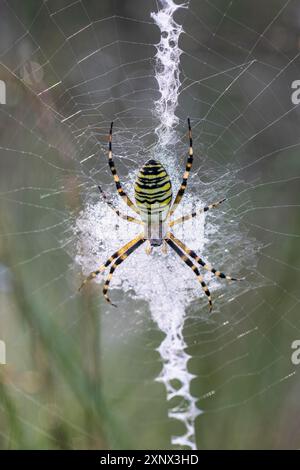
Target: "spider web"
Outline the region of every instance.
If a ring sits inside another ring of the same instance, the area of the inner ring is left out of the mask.
[[[180,6],[169,0],[157,2],[109,2],[48,0],[27,3],[1,1],[1,79],[7,84],[6,104],[1,105],[1,251],[3,255],[1,334],[8,351],[5,382],[19,409],[18,420],[31,437],[31,446],[55,446],[64,441],[49,425],[53,422],[69,436],[71,447],[105,447],[105,440],[96,438],[92,427],[83,425],[80,412],[73,413],[60,400],[69,396],[65,383],[53,372],[51,393],[45,394],[43,364],[50,370],[60,368],[61,357],[53,355],[42,363],[30,357],[32,331],[43,339],[41,317],[49,317],[59,328],[59,335],[74,339],[82,355],[83,366],[102,389],[105,402],[119,429],[130,429],[127,445],[133,448],[205,448],[296,447],[299,434],[296,422],[297,368],[291,362],[291,344],[299,335],[297,279],[299,234],[296,192],[299,183],[298,144],[298,108],[291,102],[291,83],[299,77],[299,58],[297,28],[299,9],[295,1],[276,1],[270,9],[258,2],[224,1],[192,1]],[[246,278],[243,283],[228,284],[205,273],[213,299],[214,310],[210,316],[206,299],[193,273],[172,253],[163,256],[157,249],[149,258],[142,247],[117,269],[111,284],[111,296],[118,305],[118,311],[104,303],[98,282],[78,295],[82,274],[86,275],[139,232],[139,227],[119,219],[99,196],[98,183],[116,207],[133,216],[117,197],[107,163],[107,138],[110,121],[114,120],[113,150],[116,166],[126,191],[131,195],[137,169],[152,156],[163,163],[171,176],[174,192],[181,182],[188,150],[186,116],[192,121],[195,161],[184,198],[175,215],[181,215],[226,197],[227,201],[217,209],[174,228],[175,235],[217,269]],[[25,311],[32,304],[41,313],[32,320]],[[1,434],[5,448],[12,438],[3,427]],[[109,445],[119,448],[126,445],[114,435]],[[23,334],[18,308],[30,327]]]

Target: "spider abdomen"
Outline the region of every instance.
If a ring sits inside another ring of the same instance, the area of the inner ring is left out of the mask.
[[[169,210],[172,198],[172,187],[170,178],[167,172],[161,163],[155,160],[149,160],[141,169],[138,173],[134,188],[135,192],[135,199],[143,220],[149,223],[149,218],[152,219],[153,224],[164,221]]]

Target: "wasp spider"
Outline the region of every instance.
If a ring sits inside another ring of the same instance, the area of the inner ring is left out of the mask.
[[[110,270],[103,287],[103,293],[106,300],[111,303],[108,294],[109,287],[114,271],[125,259],[144,243],[146,243],[146,252],[150,254],[153,246],[162,246],[162,250],[166,252],[168,244],[188,267],[192,269],[208,299],[210,312],[212,308],[212,302],[210,292],[197,266],[199,265],[219,278],[235,281],[239,280],[223,273],[209,265],[192,250],[187,247],[183,242],[175,237],[169,229],[175,225],[183,223],[200,214],[218,206],[225,201],[225,198],[191,213],[178,218],[174,220],[170,220],[177,208],[184,194],[193,162],[193,156],[192,135],[190,121],[188,118],[189,142],[189,153],[181,185],[172,204],[172,189],[170,177],[161,163],[152,159],[145,163],[138,173],[134,188],[136,205],[135,205],[122,188],[114,163],[112,153],[112,134],[113,122],[110,127],[108,161],[119,195],[123,200],[140,218],[134,217],[122,214],[107,198],[99,186],[99,190],[109,207],[120,217],[126,220],[143,226],[143,232],[111,255],[106,262],[88,276],[83,282],[79,289],[111,265]]]

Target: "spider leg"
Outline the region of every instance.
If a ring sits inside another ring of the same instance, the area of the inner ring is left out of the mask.
[[[168,233],[168,235],[172,241],[182,249],[186,254],[192,258],[205,269],[208,271],[212,272],[217,277],[231,281],[239,281],[243,279],[241,279],[235,278],[225,274],[224,273],[217,270],[208,264],[201,258],[192,250],[187,247],[183,242],[175,237],[172,233]]]
[[[174,250],[183,261],[188,266],[192,269],[201,285],[204,292],[208,298],[209,305],[209,309],[211,312],[212,308],[212,302],[210,292],[200,273],[198,269],[194,264],[184,253],[171,238],[167,238],[166,237],[166,241],[170,247]]]
[[[190,213],[192,214],[185,215],[181,217],[170,222],[169,223],[168,225],[171,227],[178,224],[183,223],[188,220],[195,217],[204,212],[206,212],[211,209],[217,207],[227,199],[225,198],[224,198],[219,201],[211,204],[194,212]]]
[[[113,274],[117,267],[141,245],[145,242],[145,238],[138,237],[140,238],[131,246],[119,256],[113,265],[111,266],[110,271],[105,281],[103,289],[103,294],[106,300],[112,305],[116,307],[116,305],[112,303],[109,297],[108,296],[109,285],[112,278]]]
[[[127,195],[124,191],[121,185],[120,180],[115,167],[112,155],[112,136],[113,122],[111,122],[110,130],[109,135],[109,151],[108,156],[109,166],[115,182],[118,193],[126,204],[133,210],[138,214],[140,214],[139,210]]]
[[[143,234],[141,234],[126,244],[109,257],[107,261],[103,264],[96,270],[90,273],[88,276],[82,283],[78,290],[80,291],[85,285],[87,282],[93,279],[107,268],[113,261],[115,259],[119,257],[127,250],[131,247],[135,245],[138,241],[143,240]]]
[[[180,188],[176,196],[173,204],[168,214],[168,217],[172,216],[172,215],[176,210],[184,194],[185,190],[187,186],[187,182],[193,162],[193,156],[192,135],[190,121],[189,117],[188,119],[189,139],[189,155],[187,161],[185,170]]]
[[[140,225],[144,225],[142,221],[130,216],[128,216],[124,214],[114,207],[114,205],[110,202],[105,193],[99,185],[98,188],[100,192],[103,199],[106,203],[117,215],[123,219]]]

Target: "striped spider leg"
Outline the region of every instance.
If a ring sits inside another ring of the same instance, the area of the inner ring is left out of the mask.
[[[108,156],[109,166],[115,182],[118,193],[126,204],[134,211],[138,214],[140,214],[140,211],[127,195],[124,191],[120,182],[120,180],[116,170],[112,154],[112,136],[113,122],[111,122],[110,130],[109,135],[109,151]]]
[[[191,213],[180,217],[168,223],[169,226],[172,227],[175,225],[183,223],[186,221],[191,219],[201,214],[202,213],[206,212],[211,209],[214,208],[218,207],[221,204],[227,199],[225,198],[224,198],[217,202],[204,207]]]
[[[212,301],[210,292],[204,280],[197,267],[190,259],[180,248],[172,239],[172,234],[169,232],[166,236],[166,242],[175,252],[182,260],[187,266],[191,268],[196,276],[202,287],[202,288],[208,299],[209,307],[210,312],[212,309]]]
[[[103,294],[107,302],[109,302],[112,306],[116,307],[116,305],[112,303],[108,295],[109,286],[114,272],[118,266],[140,246],[145,242],[144,234],[140,234],[136,239],[131,242],[131,246],[127,249],[119,256],[111,267],[108,275],[105,281],[103,288]]]
[[[140,245],[140,241],[144,242],[144,238],[143,234],[141,234],[126,244],[109,257],[107,261],[103,264],[96,270],[90,273],[87,277],[82,283],[78,290],[80,291],[85,285],[87,282],[95,278],[107,268],[114,260],[119,258],[126,254],[127,253],[126,257],[132,252]],[[128,254],[128,250],[132,250],[131,249],[133,250]]]
[[[211,296],[209,290],[204,281],[196,265],[192,262],[190,258],[194,259],[201,266],[208,271],[212,273],[217,277],[231,281],[242,281],[244,278],[235,278],[228,275],[214,268],[208,264],[201,258],[192,250],[187,247],[182,241],[178,239],[170,232],[168,232],[165,239],[167,244],[175,251],[178,255],[193,271],[197,277],[204,291],[208,298],[210,311],[212,310],[212,305]]]
[[[188,124],[189,146],[189,155],[187,161],[185,170],[180,188],[178,191],[173,204],[170,209],[168,213],[167,218],[171,217],[176,210],[184,194],[185,190],[187,186],[187,182],[192,167],[193,161],[193,147],[192,134],[190,122],[190,120],[188,117]]]
[[[185,173],[184,173],[182,182],[173,204],[169,212],[167,217],[169,218],[173,215],[177,208],[183,196],[187,186],[187,182],[189,177],[193,162],[193,147],[192,134],[190,120],[188,117],[189,141],[189,154],[188,159],[186,165]],[[179,218],[167,223],[171,227],[180,223],[182,223],[192,218],[197,216],[202,213],[217,207],[227,199],[223,197],[223,199],[217,202],[211,204],[197,211],[190,213],[192,214],[185,215]]]
[[[217,277],[228,280],[229,281],[239,281],[244,280],[241,278],[235,278],[220,271],[215,269],[209,264],[208,264],[201,258],[192,250],[187,247],[182,241],[178,239],[170,232],[169,231],[169,236],[171,240],[183,250],[187,255],[193,259],[206,270],[212,273]]]
[[[99,191],[103,199],[110,208],[111,209],[120,217],[125,220],[141,225],[145,225],[144,224],[142,221],[135,218],[131,216],[126,215],[119,211],[118,209],[114,207],[113,203],[108,199],[105,193],[99,185],[98,187]]]

